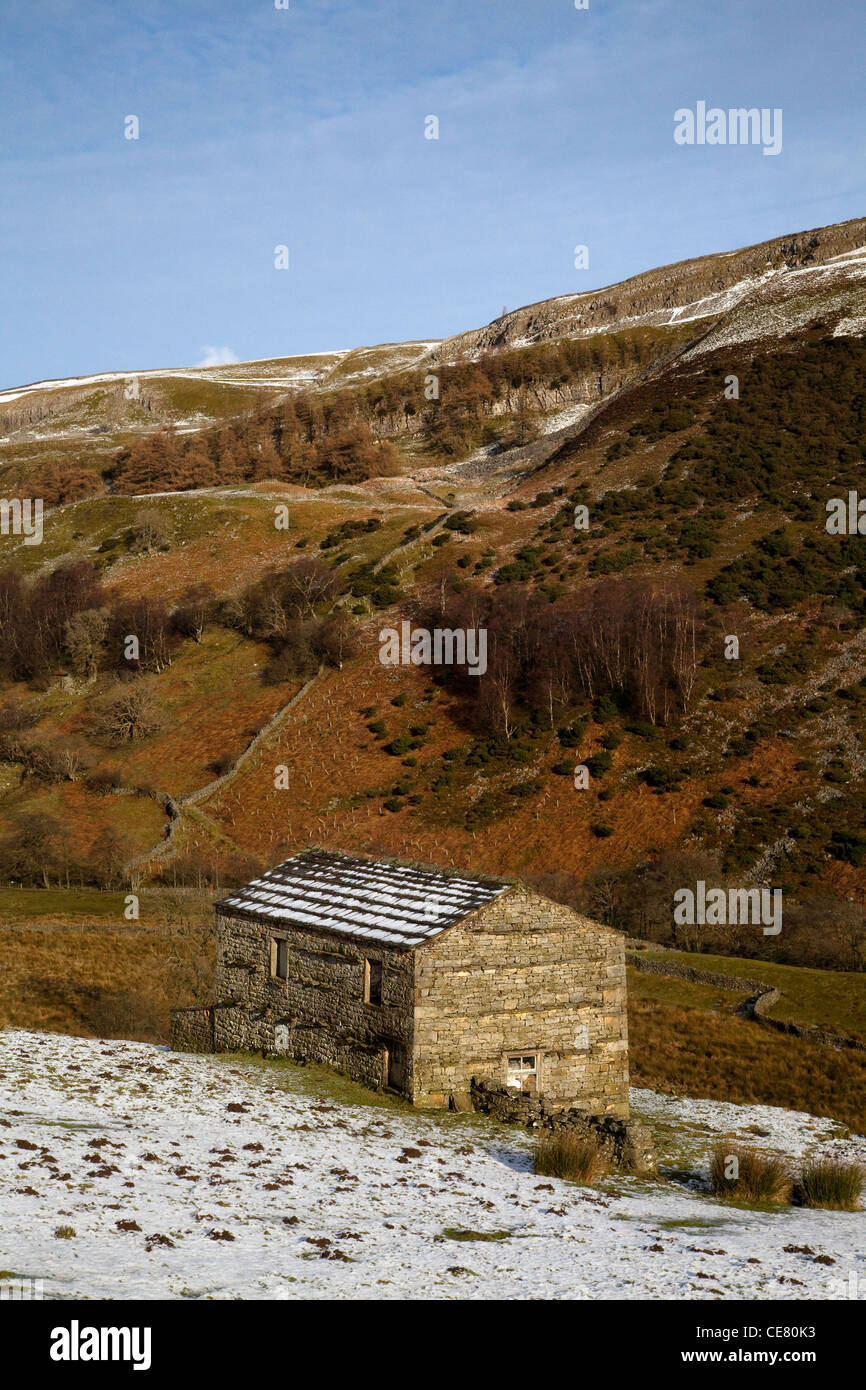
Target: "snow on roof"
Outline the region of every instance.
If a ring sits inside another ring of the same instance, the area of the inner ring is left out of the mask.
[[[413,946],[431,938],[505,892],[509,885],[499,880],[454,876],[442,871],[415,868],[319,851],[305,851],[287,860],[217,903],[217,909],[227,913],[239,912],[277,925],[310,927],[401,946]]]

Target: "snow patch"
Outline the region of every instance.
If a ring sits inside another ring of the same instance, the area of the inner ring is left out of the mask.
[[[866,1293],[863,1215],[814,1211],[750,1212],[717,1203],[683,1185],[616,1177],[591,1190],[533,1174],[530,1136],[477,1117],[426,1114],[371,1096],[368,1104],[333,1101],[326,1073],[285,1063],[180,1055],[152,1045],[12,1031],[0,1032],[0,1181],[4,1264],[20,1277],[41,1278],[49,1298],[448,1299],[821,1299],[845,1297],[851,1274]],[[705,1149],[717,1134],[761,1128],[760,1144],[801,1153],[814,1145],[846,1157],[862,1152],[866,1140],[843,1141],[829,1122],[768,1107],[681,1100],[642,1090],[633,1092],[633,1111],[687,1131]],[[789,1247],[806,1245],[833,1263],[823,1264]],[[453,1240],[452,1230],[494,1239]],[[56,1239],[59,1226],[73,1227],[74,1237]]]

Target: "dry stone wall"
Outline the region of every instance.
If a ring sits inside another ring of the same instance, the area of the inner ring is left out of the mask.
[[[489,1115],[500,1123],[518,1125],[545,1133],[573,1133],[596,1144],[611,1165],[635,1173],[648,1173],[656,1170],[658,1161],[651,1129],[640,1121],[610,1115],[602,1116],[590,1115],[577,1108],[558,1109],[545,1098],[522,1094],[481,1081],[473,1083],[470,1094],[471,1108]]]

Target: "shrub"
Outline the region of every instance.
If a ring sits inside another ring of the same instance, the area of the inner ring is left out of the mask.
[[[385,751],[391,755],[401,757],[411,750],[415,745],[412,740],[405,735],[399,735],[385,745]]]
[[[668,768],[658,765],[651,765],[637,773],[639,781],[644,783],[660,794],[678,789],[683,777],[682,769]]]
[[[859,832],[846,830],[837,830],[832,832],[829,850],[833,857],[856,866],[862,866],[866,857],[866,835]]]
[[[613,760],[609,752],[606,751],[593,755],[585,760],[585,764],[589,772],[591,777],[595,779],[600,778],[611,768]]]
[[[859,1201],[866,1176],[866,1168],[860,1164],[828,1159],[812,1159],[804,1164],[795,1187],[795,1198],[800,1205],[831,1210],[854,1211],[859,1209]]]
[[[99,765],[90,773],[87,779],[88,789],[98,795],[107,795],[123,787],[124,783],[124,776],[122,768],[117,764]]]
[[[716,1144],[711,1153],[710,1168],[710,1181],[712,1190],[716,1195],[748,1201],[782,1205],[789,1203],[792,1195],[792,1180],[783,1159],[744,1146],[735,1141],[723,1140]],[[728,1176],[733,1161],[733,1173]]]
[[[582,738],[585,732],[585,724],[581,723],[573,723],[568,726],[561,728],[557,731],[557,737],[562,747],[573,748],[579,747]]]
[[[606,1160],[595,1140],[584,1138],[575,1133],[559,1132],[539,1139],[536,1143],[534,1153],[534,1170],[537,1175],[552,1176],[591,1186],[607,1170]]]
[[[136,516],[129,531],[129,549],[134,554],[149,554],[155,551],[165,550],[170,547],[173,535],[173,526],[170,518],[157,507],[142,509]]]

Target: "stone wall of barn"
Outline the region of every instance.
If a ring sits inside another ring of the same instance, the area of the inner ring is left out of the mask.
[[[521,890],[510,892],[418,948],[415,954],[415,1026],[413,1056],[413,1099],[417,1104],[441,1106],[469,1093],[474,1079],[501,1086],[507,1083],[507,1054],[539,1053],[538,1092],[549,1101],[599,1115],[628,1116],[626,981],[624,937],[559,905]]]
[[[411,1096],[413,965],[411,953],[379,943],[357,943],[341,934],[263,923],[239,915],[216,915],[216,962],[213,1043],[214,1051],[261,1051],[266,1054],[324,1063],[375,1089],[389,1083]],[[381,1004],[365,1003],[365,961],[382,964]],[[272,944],[279,939],[288,944],[288,979],[272,976]],[[402,1076],[396,1084],[388,1071],[402,1055]]]
[[[195,1006],[173,1011],[172,1020],[171,1045],[174,1050],[196,1053],[210,1053],[214,1051],[214,1006]]]

